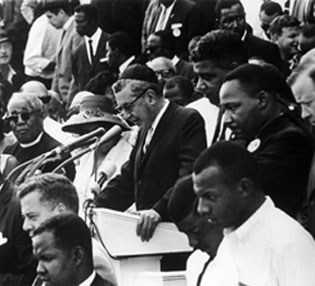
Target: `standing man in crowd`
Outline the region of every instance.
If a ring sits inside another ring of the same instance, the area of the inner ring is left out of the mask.
[[[23,229],[32,237],[35,231],[43,222],[56,215],[71,214],[78,215],[79,204],[79,200],[77,192],[73,184],[65,177],[61,175],[49,173],[48,173],[30,178],[19,187],[18,192],[18,196],[20,200],[22,214],[24,218]],[[117,279],[110,261],[109,260],[108,255],[99,243],[94,239],[92,239],[93,255],[94,269],[102,278],[108,281],[109,285],[117,285]]]
[[[70,3],[66,0],[48,0],[44,2],[43,8],[46,10],[46,15],[50,24],[56,28],[62,30],[60,38],[58,42],[57,48],[56,59],[56,67],[51,89],[55,91],[60,94],[62,99],[65,105],[69,101],[68,97],[68,92],[72,78],[72,57],[74,50],[83,40],[80,36],[76,31],[75,26],[73,15],[73,8],[79,1],[74,1]]]
[[[259,165],[263,191],[270,196],[277,206],[295,219],[306,195],[306,186],[313,150],[313,145],[310,135],[306,130],[303,124],[292,112],[282,107],[281,98],[285,88],[278,88],[287,86],[283,77],[274,75],[262,66],[246,64],[237,68],[228,74],[225,79],[220,91],[220,105],[224,112],[224,124],[233,131],[230,140],[236,140],[252,152]],[[278,79],[273,80],[271,76]]]
[[[300,285],[309,286],[314,285],[315,245],[313,238],[300,224],[275,206],[271,198],[265,195],[260,183],[262,177],[259,171],[259,165],[251,154],[241,146],[233,142],[225,141],[213,145],[201,154],[194,166],[193,179],[195,192],[198,198],[198,212],[205,217],[213,224],[224,228],[224,237],[218,249],[216,257],[213,262],[216,270],[213,274],[220,273],[223,279],[227,276],[234,282],[228,284],[216,283],[211,274],[207,276],[207,282],[211,285],[269,285],[290,286]],[[231,264],[226,268],[226,260]],[[270,170],[269,174],[274,171]]]
[[[169,220],[167,208],[168,195],[178,178],[190,173],[195,159],[206,146],[205,132],[203,119],[196,111],[178,106],[164,98],[160,89],[157,78],[153,70],[143,65],[137,64],[128,67],[121,75],[119,79],[113,87],[119,109],[125,119],[139,126],[140,130],[136,144],[131,153],[129,161],[122,167],[121,174],[112,179],[96,198],[96,206],[109,208],[124,211],[134,203],[140,218],[137,228],[137,234],[144,240],[149,240],[159,222]]]
[[[70,104],[75,94],[80,91],[84,90],[88,81],[106,68],[107,64],[99,61],[106,56],[106,45],[109,35],[101,30],[98,26],[97,19],[97,8],[89,4],[84,5],[81,5],[75,8],[74,20],[77,33],[84,39],[78,46],[74,48],[72,59],[72,72],[73,78],[68,95],[68,104]]]
[[[104,280],[97,274],[93,268],[93,264],[92,247],[90,231],[86,224],[81,218],[74,214],[67,214],[55,216],[42,223],[34,232],[32,240],[34,254],[38,261],[37,271],[38,275],[36,285],[41,285],[60,286],[64,285],[71,286],[83,285],[94,286],[111,286],[108,282]]]

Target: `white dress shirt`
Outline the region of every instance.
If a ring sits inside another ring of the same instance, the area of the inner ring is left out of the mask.
[[[81,283],[80,282],[79,286],[90,286],[95,278],[96,274],[96,273],[93,269],[93,271],[89,277]]]
[[[218,262],[217,269],[221,270],[222,275],[230,276],[231,271],[233,276],[236,270],[237,275],[233,285],[260,286],[295,286],[299,285],[308,286],[315,286],[315,244],[313,239],[309,233],[295,220],[276,207],[270,198],[267,196],[265,201],[259,209],[239,227],[235,230],[224,229],[224,238],[219,247],[217,255],[213,262]],[[234,266],[234,271],[225,267],[223,261],[230,261]],[[223,285],[212,283],[211,277],[207,276],[210,286]]]
[[[102,30],[98,27],[95,33],[90,37],[84,36],[85,43],[88,57],[90,63],[92,63],[89,45],[89,40],[93,40],[92,41],[93,57],[96,53],[97,49],[100,38],[101,38]]]
[[[175,0],[170,6],[166,8],[162,3],[161,6],[161,10],[158,21],[156,26],[155,31],[164,30],[166,27],[167,23],[172,11],[175,4],[176,0]]]

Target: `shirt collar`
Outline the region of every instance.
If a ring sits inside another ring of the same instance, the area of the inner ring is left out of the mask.
[[[237,238],[240,241],[245,239],[249,236],[252,231],[255,231],[255,228],[261,224],[260,222],[265,220],[268,215],[273,208],[275,208],[275,206],[273,202],[270,198],[271,197],[266,196],[266,198],[263,204],[245,221],[241,226],[234,230],[230,229],[224,229],[224,234],[225,236],[233,233]]]
[[[168,11],[169,15],[170,14],[175,4],[175,2],[178,0],[174,0],[172,4],[168,7],[166,9],[166,6],[162,4],[160,4],[162,8],[163,6],[164,10],[165,8],[167,12]]]
[[[86,42],[88,42],[91,38],[93,43],[98,43],[102,33],[102,30],[98,27],[94,34],[90,37],[84,36]]]
[[[78,285],[81,286],[90,286],[95,278],[96,274],[95,270],[93,270],[93,271],[89,277],[80,284]]]
[[[244,33],[241,39],[243,41],[245,41],[246,37],[248,33],[249,32],[245,29]]]
[[[7,78],[7,79],[12,85],[12,80],[14,75],[16,75],[16,74],[15,70],[10,66],[12,65],[9,65],[9,70]]]
[[[119,69],[120,75],[128,66],[135,58],[134,54],[133,56],[129,57],[124,63],[119,66]]]
[[[74,16],[73,16],[69,17],[69,18],[64,24],[62,28],[65,32],[67,30],[71,27],[70,26],[74,20]]]
[[[159,112],[155,119],[154,120],[151,126],[152,130],[154,131],[157,127],[158,124],[166,110],[169,104],[169,100],[168,99],[164,99],[164,104],[162,108]]]
[[[177,55],[176,55],[171,59],[173,60],[171,60],[174,66],[178,65],[177,64],[180,60],[179,56],[178,58]]]
[[[28,148],[33,146],[39,143],[43,135],[43,132],[41,132],[37,138],[33,141],[29,143],[20,143],[20,146],[23,148]]]

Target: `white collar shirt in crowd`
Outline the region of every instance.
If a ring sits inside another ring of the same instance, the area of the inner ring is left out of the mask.
[[[92,63],[92,58],[90,53],[89,42],[91,39],[92,41],[93,56],[95,56],[97,49],[100,38],[101,38],[102,30],[98,27],[94,34],[90,37],[84,36],[85,42],[88,58],[90,63]]]
[[[93,271],[89,277],[80,284],[78,285],[81,286],[90,286],[95,278],[96,274],[96,273],[93,269]]]
[[[163,30],[165,29],[170,16],[176,1],[176,0],[170,5],[170,6],[166,8],[163,4],[159,5],[161,6],[161,9],[158,21],[156,26],[155,31]]]
[[[119,70],[120,74],[124,71],[135,58],[134,54],[133,56],[129,57],[126,61],[119,66]]]
[[[315,244],[313,239],[309,233],[295,220],[276,207],[270,198],[267,196],[265,201],[259,209],[246,221],[241,226],[235,230],[224,229],[224,238],[219,247],[217,255],[213,262],[217,263],[216,268],[216,274],[220,273],[225,276],[234,276],[236,281],[228,285],[265,286],[294,286],[298,285],[309,286],[315,286]],[[212,275],[207,275],[207,280],[211,286],[224,285],[213,283]],[[233,267],[225,267],[223,262],[231,261]]]
[[[168,99],[164,99],[164,104],[162,108],[154,120],[151,126],[148,130],[146,137],[143,151],[144,153],[146,152],[149,145],[154,135],[156,129],[162,117],[166,111],[166,110],[169,105],[169,101]]]

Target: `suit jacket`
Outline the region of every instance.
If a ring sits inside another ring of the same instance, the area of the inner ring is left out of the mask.
[[[195,3],[189,0],[177,0],[175,3],[165,28],[167,30],[171,30],[176,39],[176,53],[178,56],[186,58],[187,56],[187,52],[188,44],[192,37],[199,35],[203,35],[206,31],[204,30],[203,19],[201,16],[201,13]],[[150,3],[146,11],[142,29],[142,51],[145,52],[146,43],[148,36],[154,32],[159,16],[161,8],[159,4],[159,0],[154,0],[150,2]]]
[[[84,40],[76,31],[73,19],[70,25],[63,35],[63,32],[60,38],[59,42],[57,46],[56,59],[56,67],[54,76],[52,84],[52,89],[60,94],[64,102],[66,102],[69,89],[72,77],[72,56],[74,49]]]
[[[249,33],[248,32],[244,40],[244,46],[247,53],[248,58],[255,57],[261,58],[262,59],[268,63],[272,64],[277,67],[280,71],[284,73],[285,68],[285,64],[281,58],[280,52],[278,46],[268,41],[266,41],[257,37],[256,37]]]
[[[55,148],[61,144],[54,139],[45,132],[44,132],[39,142],[33,146],[26,148],[21,148],[19,141],[10,146],[6,147],[3,153],[6,154],[10,154],[17,158],[20,164],[38,156],[39,155],[49,151]],[[60,160],[52,161],[44,166],[43,172],[50,172],[54,170],[62,161],[69,158],[69,156],[65,156],[67,157]],[[65,168],[67,176],[72,180],[74,179],[75,171],[73,163],[69,163]]]
[[[113,284],[108,281],[101,278],[101,276],[99,276],[96,272],[96,275],[90,286],[113,286]]]
[[[299,210],[306,195],[306,187],[313,151],[311,136],[290,116],[284,114],[265,126],[256,137],[261,141],[258,147],[253,153],[259,165],[261,176],[260,176],[265,193],[270,196],[275,203],[277,207],[281,209],[296,219]]]
[[[93,63],[91,64],[88,58],[88,54],[86,44],[84,40],[74,49],[72,56],[72,70],[73,80],[72,80],[68,95],[68,104],[70,104],[72,99],[77,92],[84,90],[86,85],[88,81],[99,73],[107,68],[107,63],[101,63],[100,60],[106,56],[106,43],[108,39],[109,34],[102,32],[97,48],[96,52],[93,58]]]
[[[129,161],[122,167],[121,174],[112,179],[109,183],[96,199],[96,205],[99,207],[105,207],[123,211],[127,209],[135,201],[138,210],[143,210],[153,208],[161,215],[162,220],[169,220],[167,208],[167,204],[168,196],[167,192],[173,186],[177,179],[191,173],[193,164],[195,160],[206,146],[206,142],[204,122],[202,118],[197,111],[191,109],[180,107],[173,103],[170,103],[159,123],[145,154],[143,155],[143,146],[147,131],[142,126],[136,144],[131,153]]]
[[[2,232],[2,236],[8,240],[0,246],[0,285],[5,285],[26,286],[31,284],[36,274],[36,266],[37,264],[33,256],[31,242],[28,234],[22,230],[23,220],[21,213],[19,202],[15,195],[15,190],[9,182],[5,182],[0,192],[0,232]]]

